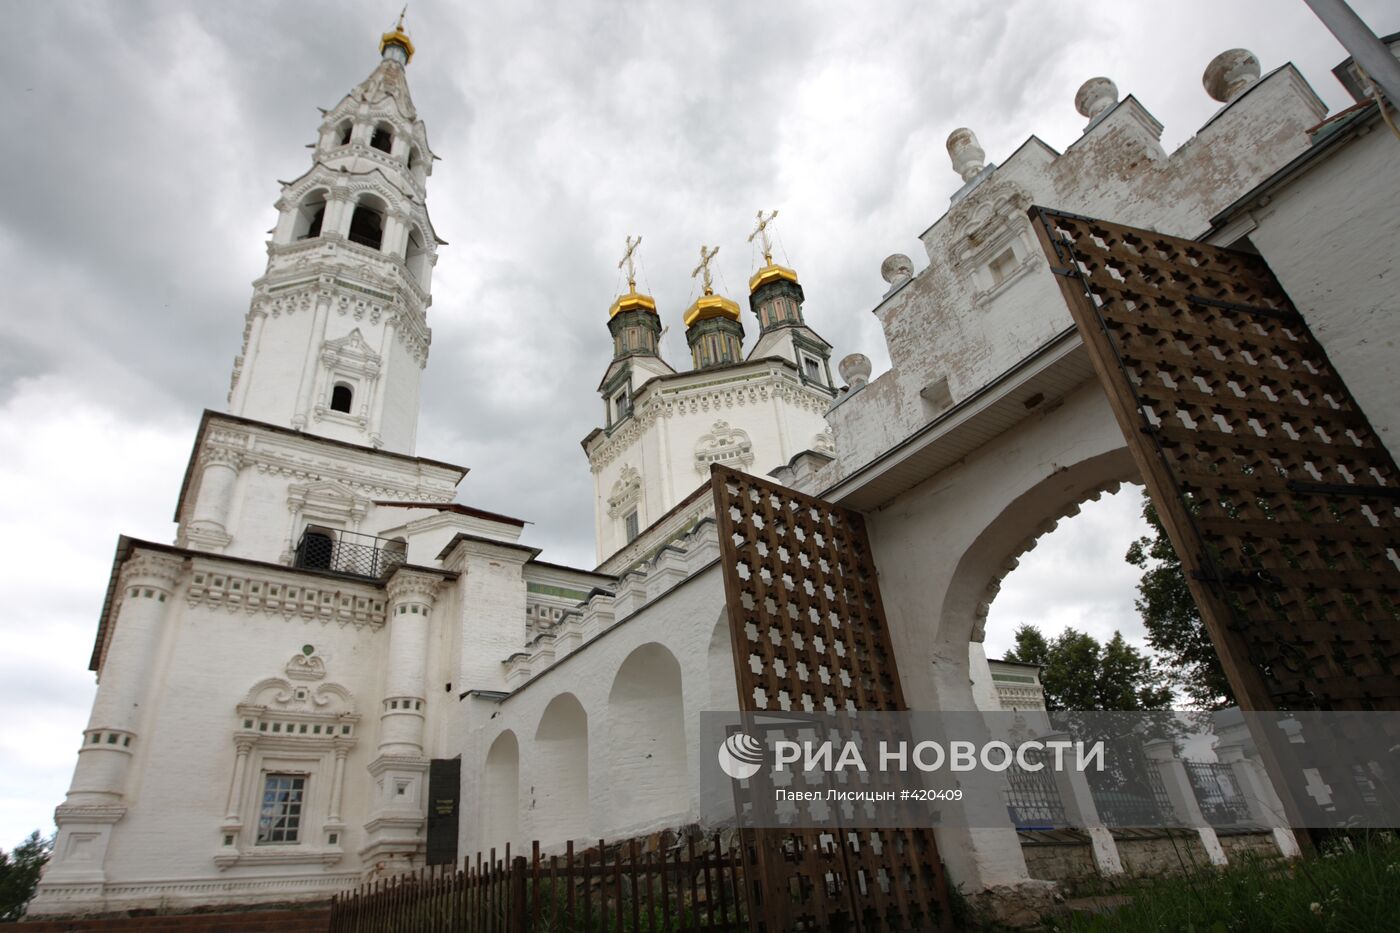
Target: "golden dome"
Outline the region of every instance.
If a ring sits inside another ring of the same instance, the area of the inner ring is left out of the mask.
[[[651,296],[637,292],[633,287],[629,292],[618,297],[611,305],[609,311],[609,319],[624,311],[641,310],[657,314],[657,309],[655,301]]]
[[[760,287],[774,281],[781,280],[787,280],[797,284],[798,280],[796,272],[790,268],[775,264],[770,262],[756,272],[749,280],[749,286],[751,295]]]
[[[737,322],[740,318],[740,310],[738,305],[731,300],[715,294],[705,294],[696,300],[684,313],[683,320],[685,326],[689,327],[696,322],[713,318],[726,317]]]
[[[379,49],[381,56],[389,45],[396,45],[402,47],[406,54],[406,62],[410,61],[415,51],[414,45],[403,29],[403,18],[402,13],[393,31],[382,34]]]

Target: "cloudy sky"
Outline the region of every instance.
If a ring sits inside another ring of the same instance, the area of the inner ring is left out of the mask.
[[[1327,70],[1345,55],[1299,0],[1151,4],[1099,3],[837,3],[413,2],[407,22],[419,49],[408,75],[438,161],[428,194],[435,227],[447,241],[435,274],[432,357],[425,378],[419,454],[474,466],[459,498],[531,520],[526,539],[556,562],[594,565],[587,465],[578,444],[600,411],[593,389],[611,353],[605,322],[624,235],[642,234],[643,285],[660,300],[671,361],[687,357],[678,317],[694,291],[689,275],[699,243],[721,244],[719,288],[739,299],[754,258],[745,238],[755,209],[780,208],[779,247],[804,278],[808,320],[844,354],[861,351],[885,368],[884,337],[869,310],[884,289],[878,265],[891,252],[922,255],[915,236],[940,215],[958,184],[942,145],[954,126],[972,126],[992,160],[1004,158],[1031,132],[1062,149],[1083,127],[1072,98],[1083,79],[1106,74],[1163,120],[1168,149],[1182,143],[1215,109],[1199,81],[1210,57],[1234,45],[1253,49],[1268,69],[1292,59],[1334,110],[1347,101]],[[172,539],[171,511],[201,409],[222,407],[251,289],[262,268],[278,182],[302,174],[320,115],[375,67],[377,38],[397,13],[391,2],[9,2],[0,64],[4,195],[0,200],[0,268],[7,292],[0,310],[0,550],[0,709],[0,848],[38,826],[46,831],[65,790],[93,691],[87,659],[117,534]],[[1120,559],[1135,530],[1135,491],[1094,505],[1027,557],[996,604],[987,647],[997,655],[1020,620],[1140,633],[1131,609],[1133,575]],[[1354,4],[1382,34],[1400,27],[1384,0]]]

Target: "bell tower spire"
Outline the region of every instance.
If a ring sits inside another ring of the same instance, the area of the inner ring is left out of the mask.
[[[229,396],[230,414],[370,447],[410,454],[414,450],[421,378],[432,336],[425,317],[431,302],[431,275],[440,244],[426,210],[426,184],[434,158],[408,89],[406,68],[415,51],[400,14],[394,28],[379,38],[380,62],[371,74],[323,116],[309,169],[294,181],[283,183],[265,274],[255,282],[241,352],[235,360]]]

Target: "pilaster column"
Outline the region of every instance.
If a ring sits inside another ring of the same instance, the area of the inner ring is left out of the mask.
[[[323,237],[329,234],[342,238],[348,236],[350,222],[353,214],[352,202],[348,192],[341,190],[331,191],[327,204],[327,211],[323,219]]]
[[[235,740],[237,755],[226,808],[224,827],[241,826],[241,806],[248,762],[254,741],[252,737],[239,736]]]
[[[1166,793],[1177,818],[1182,824],[1195,830],[1211,863],[1215,865],[1227,865],[1227,858],[1215,832],[1202,813],[1184,764],[1176,755],[1175,743],[1168,738],[1144,743],[1143,747],[1149,760],[1148,765],[1157,767]]]
[[[209,445],[201,454],[201,479],[193,517],[186,530],[185,536],[189,544],[203,550],[221,552],[232,540],[227,528],[227,522],[242,458],[238,450],[220,445]]]
[[[1083,829],[1090,839],[1093,859],[1100,876],[1110,876],[1120,874],[1124,871],[1121,856],[1111,832],[1103,823],[1099,815],[1086,774],[1080,770],[1072,768],[1052,769],[1055,781],[1068,822]],[[1071,737],[1067,733],[1043,736],[1039,741],[1070,741]]]
[[[383,251],[400,259],[405,259],[409,227],[408,226],[409,215],[401,210],[392,210],[386,218],[386,228],[384,236]]]
[[[249,313],[249,333],[243,356],[241,371],[230,402],[230,412],[236,415],[242,415],[247,392],[258,356],[262,332],[267,313],[260,305],[254,304]]]
[[[1261,760],[1250,755],[1246,745],[1238,743],[1221,743],[1216,746],[1216,755],[1222,763],[1229,765],[1236,783],[1249,808],[1251,820],[1269,829],[1279,851],[1286,858],[1300,857],[1301,851],[1296,838],[1287,824],[1284,807],[1267,776]]]
[[[371,398],[368,430],[371,443],[376,449],[383,446],[381,427],[387,387],[387,381],[376,377],[371,385],[372,398]],[[398,319],[392,311],[386,311],[380,350],[380,358],[384,361],[383,366],[387,367],[397,335]]]
[[[278,221],[273,233],[273,242],[280,245],[291,243],[297,211],[296,206],[291,204],[284,198],[279,198],[274,205],[275,209],[279,211]]]
[[[330,803],[328,815],[328,823],[339,824],[341,820],[345,765],[349,749],[348,745],[337,743],[335,750],[335,760]]]
[[[315,296],[315,314],[306,349],[306,355],[300,377],[297,402],[291,425],[295,430],[304,430],[307,424],[312,401],[313,389],[319,375],[319,356],[324,339],[325,323],[334,294],[328,289],[332,276],[322,276],[323,290]]]
[[[386,665],[385,694],[381,702],[381,722],[378,755],[368,768],[376,786],[369,820],[365,823],[366,843],[359,853],[370,875],[408,870],[422,865],[419,857],[425,845],[427,759],[423,747],[430,614],[441,579],[433,574],[401,568],[392,575],[387,586],[389,643]]]
[[[429,618],[440,577],[401,568],[392,576],[388,584],[389,644],[384,702],[381,717],[380,755],[421,755],[423,730]]]
[[[53,856],[43,880],[49,884],[102,882],[105,878],[104,861],[112,827],[126,812],[125,788],[131,759],[139,743],[143,718],[148,709],[169,607],[184,570],[184,560],[164,553],[139,551],[124,563],[117,586],[117,603],[109,623],[112,627],[99,668],[100,683],[66,800],[54,812],[59,832]]]

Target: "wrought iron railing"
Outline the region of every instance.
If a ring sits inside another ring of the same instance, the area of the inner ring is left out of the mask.
[[[1131,738],[1107,739],[1110,751],[1106,758],[1108,763],[1103,771],[1091,771],[1087,774],[1092,797],[1099,815],[1105,825],[1116,828],[1156,827],[1174,824],[1175,814],[1156,764],[1148,759],[1136,741]]]
[[[406,545],[400,540],[392,540],[346,531],[333,532],[309,527],[303,534],[296,548],[294,566],[303,569],[321,570],[353,576],[378,579],[387,576],[406,562]]]
[[[1017,763],[1006,771],[1009,785],[1006,795],[1008,814],[1017,830],[1040,830],[1064,827],[1066,823],[1064,806],[1052,770],[1043,766],[1037,770],[1022,769]],[[1032,764],[1037,763],[1037,754],[1028,750],[1025,755]]]
[[[1240,791],[1231,768],[1228,764],[1184,761],[1188,777],[1203,815],[1210,824],[1218,826],[1236,825],[1250,821],[1249,806]]]

